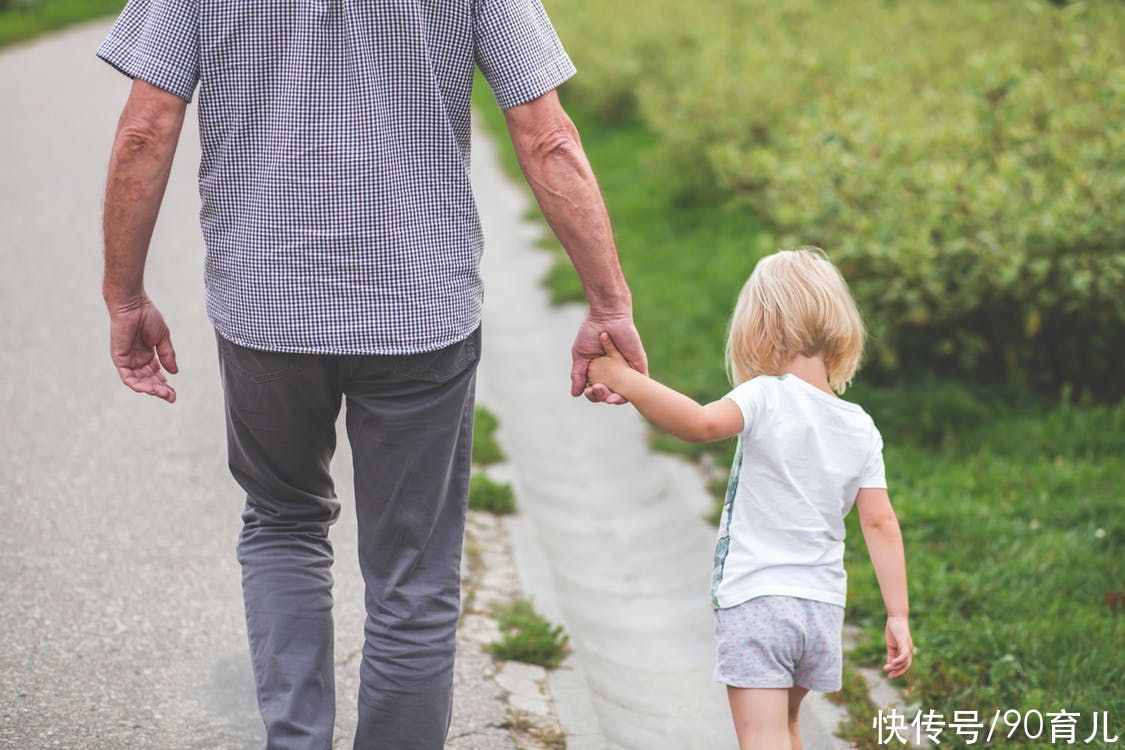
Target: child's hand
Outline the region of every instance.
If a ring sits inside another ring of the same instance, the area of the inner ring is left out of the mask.
[[[606,354],[590,361],[587,377],[589,384],[604,384],[615,390],[616,376],[623,370],[631,369],[628,363],[620,352],[616,348],[608,334],[603,332],[599,337]]]
[[[904,674],[911,666],[914,649],[907,618],[900,616],[889,616],[884,630],[887,647],[887,662],[883,668],[889,678],[896,678]]]

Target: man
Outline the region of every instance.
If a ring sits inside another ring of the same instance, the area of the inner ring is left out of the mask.
[[[360,553],[367,612],[355,748],[428,750],[442,747],[449,726],[462,538],[470,460],[474,379],[480,348],[482,238],[469,181],[470,94],[475,66],[482,70],[503,110],[524,172],[550,225],[567,250],[586,289],[590,309],[573,345],[572,395],[619,403],[620,397],[586,383],[587,362],[602,351],[597,334],[606,330],[637,369],[647,369],[606,211],[573,125],[553,90],[575,72],[538,0],[131,0],[97,54],[135,80],[113,147],[106,190],[104,296],[110,314],[112,358],[125,385],[173,403],[176,392],[164,373],[177,372],[176,356],[165,321],[143,288],[144,262],[185,114],[197,84],[202,160],[199,172],[207,310],[216,329],[225,397],[230,471],[247,496],[238,548],[255,680],[269,748],[330,748],[334,707],[330,526],[340,511],[329,472],[341,399],[347,400],[347,433],[353,449]]]

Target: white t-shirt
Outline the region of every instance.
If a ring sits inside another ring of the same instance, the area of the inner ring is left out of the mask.
[[[844,518],[853,506],[859,488],[886,488],[881,436],[870,416],[859,406],[831,395],[794,375],[758,376],[736,387],[726,396],[740,406],[744,419],[720,525],[711,590],[712,607],[731,607],[762,595],[782,595],[846,605],[846,574],[843,563],[845,531]]]

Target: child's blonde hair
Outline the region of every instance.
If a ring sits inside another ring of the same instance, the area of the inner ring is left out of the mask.
[[[838,393],[843,393],[851,382],[860,364],[866,332],[859,311],[843,277],[821,249],[814,246],[776,252],[760,260],[742,290],[731,319],[726,355],[728,373],[733,383],[738,384],[759,375],[780,375],[794,355],[822,356],[826,365],[829,385]]]

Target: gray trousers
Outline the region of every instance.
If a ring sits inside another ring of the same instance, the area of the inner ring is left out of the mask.
[[[405,356],[347,356],[292,354],[246,349],[217,335],[225,403],[230,472],[246,494],[237,554],[241,565],[248,635],[259,706],[266,729],[268,750],[328,750],[332,745],[335,711],[330,527],[340,510],[328,468],[336,445],[335,425],[342,399],[346,401],[346,427],[353,454],[360,567],[365,584],[366,621],[354,750],[440,750],[451,721],[455,635],[460,603],[460,568],[470,462],[475,376],[480,350],[480,329],[466,339],[436,352]]]

